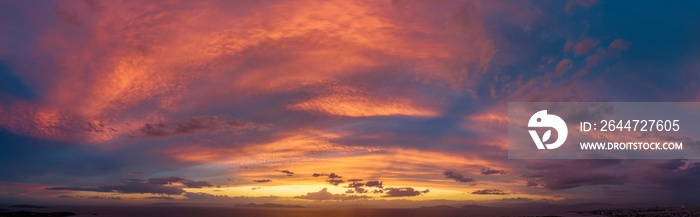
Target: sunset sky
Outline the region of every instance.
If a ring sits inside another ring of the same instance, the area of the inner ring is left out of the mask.
[[[311,206],[413,207],[449,204],[512,205],[516,204],[631,203],[700,204],[700,163],[696,160],[508,160],[507,143],[507,102],[600,101],[629,102],[691,102],[700,100],[700,3],[696,1],[415,1],[405,0],[383,1],[87,1],[3,1],[0,13],[0,203],[81,204],[162,204],[227,205],[247,203],[272,203]]]

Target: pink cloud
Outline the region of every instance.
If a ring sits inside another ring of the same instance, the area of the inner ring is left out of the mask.
[[[597,44],[597,40],[591,39],[585,39],[582,41],[577,43],[574,47],[575,54],[580,55],[588,52],[595,48]]]
[[[585,75],[592,67],[597,66],[599,62],[615,58],[619,56],[620,52],[629,49],[633,43],[625,41],[621,39],[616,39],[612,42],[606,47],[601,47],[597,48],[595,54],[589,55],[591,56],[586,57],[586,63],[585,67],[580,70],[572,77],[576,78]]]
[[[557,65],[554,74],[555,72],[555,75],[559,76],[565,73],[570,70],[573,66],[573,64],[572,60],[568,59],[563,59],[565,60],[561,60]]]

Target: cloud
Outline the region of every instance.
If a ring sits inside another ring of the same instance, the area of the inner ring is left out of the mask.
[[[383,188],[383,182],[377,181],[367,181],[365,184],[366,187],[370,187]]]
[[[615,39],[608,47],[609,49],[613,49],[620,50],[620,51],[629,49],[633,43],[625,41],[621,39]]]
[[[565,60],[561,60],[557,65],[554,74],[558,76],[562,75],[568,71],[573,67],[573,63],[572,60],[568,59],[563,59]]]
[[[364,188],[356,187],[355,189],[354,187],[354,192],[359,194],[363,194],[369,192],[369,191]]]
[[[528,186],[536,186],[540,185],[551,190],[559,190],[573,188],[590,185],[621,185],[625,183],[627,179],[625,174],[613,171],[611,169],[621,164],[623,160],[570,160],[566,161],[546,162],[528,165],[529,172],[524,175],[525,178],[530,178],[532,182],[528,182]]]
[[[258,180],[251,180],[254,182],[260,183],[264,183],[271,182],[271,180],[269,179],[262,179]]]
[[[170,176],[172,177],[162,178],[152,178],[147,180],[147,183],[151,184],[162,185],[170,184],[175,183],[180,183],[190,188],[192,188],[213,187],[214,185],[208,182],[204,181],[197,181],[176,177]]]
[[[365,184],[361,182],[352,181],[352,183],[351,183],[346,187],[352,188],[363,187]],[[348,181],[350,181],[349,179]]]
[[[591,39],[584,39],[584,40],[579,42],[574,46],[574,50],[575,54],[580,55],[588,52],[594,49],[597,45],[597,40]]]
[[[623,198],[628,201],[638,197],[651,194],[657,194],[660,201],[671,203],[683,203],[696,198],[687,194],[688,189],[700,189],[700,184],[691,180],[700,178],[700,163],[682,159],[652,160],[572,160],[536,163],[526,166],[526,173],[524,178],[529,179],[528,186],[541,186],[547,189],[555,191],[590,186],[604,186],[617,185],[619,189],[607,191],[611,197]],[[654,186],[640,189],[628,186]]]
[[[327,174],[323,173],[315,173],[311,176],[316,177],[321,177],[323,176],[327,177],[326,182],[335,186],[339,186],[337,185],[347,182],[342,179],[343,177],[334,173]],[[350,182],[355,182],[358,180],[356,179],[352,179],[355,180]]]
[[[327,191],[327,188],[324,188],[318,192],[310,192],[305,195],[295,196],[294,198],[313,200],[351,200],[366,199],[371,197],[369,197],[364,195],[360,196],[356,195],[338,194],[333,194]]]
[[[173,186],[166,186],[154,184],[133,182],[130,182],[122,185],[109,185],[101,186],[93,188],[75,187],[57,187],[45,188],[48,190],[53,190],[60,191],[64,190],[73,191],[81,191],[104,192],[131,193],[144,193],[157,194],[176,195],[180,195],[186,192],[181,188]]]
[[[323,96],[293,105],[289,106],[290,109],[295,110],[313,111],[331,115],[355,117],[382,116],[398,115],[413,116],[435,116],[439,115],[436,111],[432,111],[428,109],[419,107],[409,99],[396,98],[384,99],[354,90],[338,93],[334,93],[327,96]]]
[[[507,171],[503,170],[497,170],[489,168],[482,168],[481,170],[481,174],[484,175],[488,175],[499,174],[503,175],[507,173]]]
[[[384,189],[385,195],[381,196],[384,197],[407,197],[418,196],[422,194],[425,194],[429,192],[429,189],[428,189],[421,191],[416,190],[411,187],[403,187],[399,188],[386,188]]]
[[[458,182],[475,182],[476,180],[472,178],[470,178],[464,177],[464,176],[453,171],[451,171],[447,170],[449,171],[444,171],[443,174],[445,178],[452,179]]]
[[[283,173],[284,173],[288,176],[293,176],[294,173],[289,171],[290,170],[275,170],[280,172]]]
[[[479,190],[471,192],[471,194],[489,195],[507,195],[509,194],[500,189],[482,189],[484,190]]]
[[[153,178],[146,180],[135,179],[129,180],[123,185],[107,185],[96,187],[55,187],[45,188],[48,190],[55,190],[60,191],[64,190],[75,191],[108,192],[125,193],[146,193],[157,194],[180,195],[186,192],[180,186],[165,186],[174,183],[180,183],[187,187],[192,188],[212,187],[213,184],[203,181],[196,181],[173,176],[165,178]]]
[[[227,120],[219,116],[200,116],[196,117],[192,117],[185,121],[172,123],[148,123],[138,130],[146,137],[165,137],[185,135],[193,135],[202,132],[235,131],[247,130],[254,129],[260,128],[254,124],[242,122],[237,120]]]
[[[380,188],[384,187],[380,185],[383,183],[376,181],[368,181],[369,185],[364,184],[366,183],[360,182],[363,180],[361,179],[352,179],[347,181],[352,182],[345,187],[350,188],[354,188],[353,193],[357,193],[362,194],[367,193],[370,191],[361,187],[365,186],[369,188],[372,187]]]
[[[629,49],[633,43],[625,41],[621,39],[616,39],[612,42],[606,47],[601,47],[597,48],[595,53],[585,58],[586,65],[573,76],[576,78],[585,75],[591,68],[599,64],[600,62],[618,57],[622,51]]]
[[[344,183],[346,182],[342,179],[327,179],[326,182],[328,182],[328,183],[333,185],[336,186],[340,184]]]
[[[251,188],[251,190],[257,190],[262,188],[260,187],[255,187]]]

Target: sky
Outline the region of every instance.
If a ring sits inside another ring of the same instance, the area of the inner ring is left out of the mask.
[[[521,204],[567,204],[596,202],[620,204],[700,204],[700,162],[691,159],[649,160],[523,160],[507,159],[507,102],[565,102],[588,101],[633,102],[692,102],[700,100],[700,5],[698,1],[415,1],[405,0],[383,1],[87,1],[7,1],[0,8],[0,175],[0,203],[128,205],[174,204],[203,205],[226,205],[248,203],[271,203],[323,207],[410,207],[451,204],[471,204],[505,206]]]

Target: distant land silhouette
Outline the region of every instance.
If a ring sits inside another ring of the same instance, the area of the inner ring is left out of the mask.
[[[0,216],[26,217],[59,217],[76,216],[76,214],[71,212],[50,212],[44,213],[25,211],[20,211],[8,212],[2,211],[1,213],[0,211]]]
[[[46,207],[39,206],[24,204],[18,204],[20,205],[16,205],[8,206],[11,208],[48,208]]]

